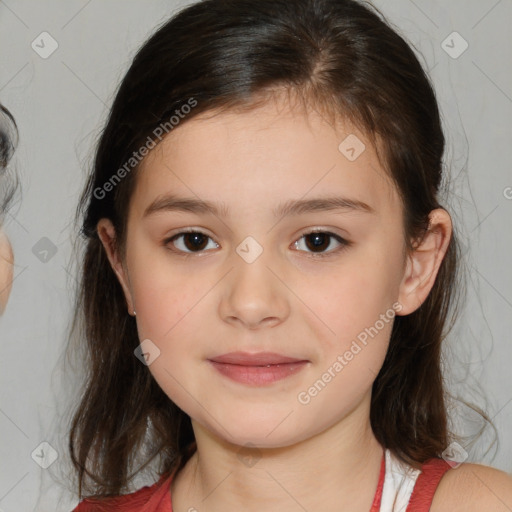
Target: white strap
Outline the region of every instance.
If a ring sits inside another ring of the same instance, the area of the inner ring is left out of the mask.
[[[385,477],[380,512],[405,512],[415,485],[417,478],[421,471],[413,468],[403,463],[399,460],[387,449],[385,453]]]

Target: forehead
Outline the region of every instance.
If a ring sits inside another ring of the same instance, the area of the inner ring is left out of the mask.
[[[174,194],[222,203],[230,206],[231,213],[268,210],[287,199],[338,194],[365,202],[380,212],[391,213],[400,209],[398,197],[394,186],[380,162],[376,151],[368,137],[347,121],[327,121],[319,112],[293,108],[284,102],[273,101],[250,111],[207,112],[182,121],[143,161],[138,172],[136,189],[132,199],[139,214],[147,204],[160,195]]]

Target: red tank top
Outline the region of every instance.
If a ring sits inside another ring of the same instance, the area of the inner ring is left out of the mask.
[[[169,490],[173,475],[165,474],[152,486],[146,486],[133,493],[112,498],[100,502],[93,499],[84,499],[72,512],[172,512],[171,496]],[[451,466],[442,459],[430,459],[422,465],[421,472],[416,481],[406,512],[428,512],[430,508],[436,489],[442,477]],[[380,512],[382,494],[385,476],[385,457],[383,453],[378,484],[370,512]]]

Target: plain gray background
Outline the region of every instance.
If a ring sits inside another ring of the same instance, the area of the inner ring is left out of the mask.
[[[164,1],[78,0],[46,1],[0,0],[0,101],[10,109],[19,124],[20,142],[13,164],[21,177],[22,195],[7,215],[5,229],[13,244],[16,261],[13,293],[4,316],[0,319],[1,357],[0,452],[0,511],[70,511],[78,502],[70,493],[70,467],[66,449],[68,421],[67,411],[79,384],[80,371],[65,369],[64,355],[75,283],[72,247],[75,209],[93,153],[94,143],[104,121],[117,86],[135,52],[156,26],[189,2]],[[511,0],[381,0],[374,3],[416,48],[436,87],[447,138],[446,168],[452,180],[447,205],[463,243],[468,280],[467,304],[446,344],[446,378],[452,392],[484,408],[497,427],[500,445],[485,453],[493,434],[488,429],[476,444],[465,444],[471,459],[512,472],[512,337],[512,229],[511,121],[512,115],[511,31],[512,4]],[[454,420],[461,432],[472,434],[480,427],[462,406],[454,408]],[[46,31],[58,44],[57,50],[44,60],[31,46]],[[48,469],[42,469],[30,455],[49,451],[48,442],[58,456]],[[153,481],[140,477],[134,487]],[[51,250],[42,258],[39,247]],[[469,47],[458,57],[465,40]]]

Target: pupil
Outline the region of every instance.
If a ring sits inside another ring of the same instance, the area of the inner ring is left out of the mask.
[[[185,240],[186,242],[192,239],[194,241],[190,244],[186,243],[187,248],[190,250],[201,250],[205,244],[204,243],[206,239],[206,237],[200,233],[190,233],[185,236]],[[202,241],[203,243],[200,242]]]
[[[309,235],[308,239],[310,239],[314,240],[312,247],[317,249],[320,248],[326,248],[321,246],[329,245],[325,243],[328,238],[327,234],[320,233],[314,233]]]

